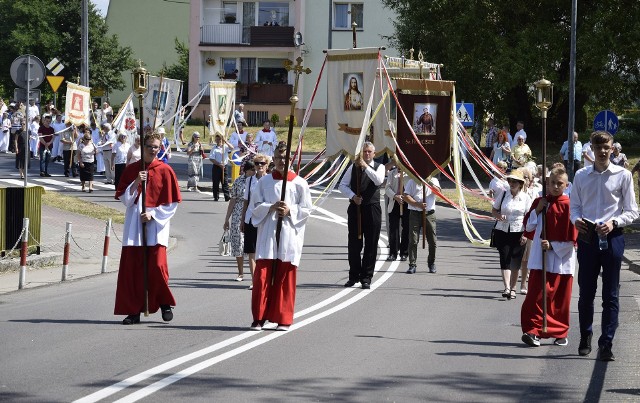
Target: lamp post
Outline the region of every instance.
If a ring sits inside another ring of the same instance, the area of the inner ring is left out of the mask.
[[[132,88],[138,99],[139,121],[139,135],[142,143],[141,160],[142,171],[146,171],[145,164],[145,158],[146,146],[144,140],[144,118],[143,99],[148,90],[149,73],[142,65],[142,61],[138,60],[139,66],[132,71]],[[144,308],[144,313],[145,317],[149,316],[148,291],[148,262],[147,253],[146,230],[146,223],[142,221],[142,238],[143,254]],[[141,202],[142,208],[142,214],[146,213],[146,180],[142,182]]]
[[[536,90],[536,100],[535,105],[540,111],[542,123],[542,197],[546,197],[546,140],[547,134],[546,130],[547,116],[547,112],[553,103],[553,84],[547,79],[543,78],[534,83]],[[546,260],[545,251],[543,248],[542,265],[542,282],[543,316],[542,331],[547,332],[547,310],[546,267]],[[541,239],[546,239],[546,208],[541,212],[542,224]]]

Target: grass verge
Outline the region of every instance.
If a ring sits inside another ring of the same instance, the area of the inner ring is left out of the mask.
[[[42,198],[42,203],[45,205],[97,219],[105,221],[111,218],[113,223],[124,224],[124,213],[117,210],[90,202],[74,197],[64,195],[53,191],[43,193]]]
[[[491,202],[482,198],[478,197],[467,192],[463,192],[464,195],[467,209],[482,212],[491,213]],[[443,195],[454,202],[458,203],[459,199],[458,197],[458,193],[456,189],[442,189]]]

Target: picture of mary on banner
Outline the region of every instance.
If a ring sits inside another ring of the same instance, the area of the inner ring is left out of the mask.
[[[436,135],[437,106],[437,104],[427,103],[416,103],[414,106],[414,130],[417,135]]]
[[[363,95],[359,88],[362,88],[363,78],[363,72],[358,73],[345,73],[343,81],[343,90],[345,94],[344,103],[344,111],[358,110],[362,110],[363,106]]]

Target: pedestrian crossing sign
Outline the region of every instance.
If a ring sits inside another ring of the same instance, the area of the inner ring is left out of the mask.
[[[474,118],[474,103],[456,103],[456,117],[465,127],[469,127],[473,126]]]

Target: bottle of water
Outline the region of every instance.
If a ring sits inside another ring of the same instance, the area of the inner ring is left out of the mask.
[[[599,249],[602,250],[607,250],[608,248],[607,236],[605,235],[598,235],[599,239]],[[600,222],[599,225],[601,225],[604,223]]]

